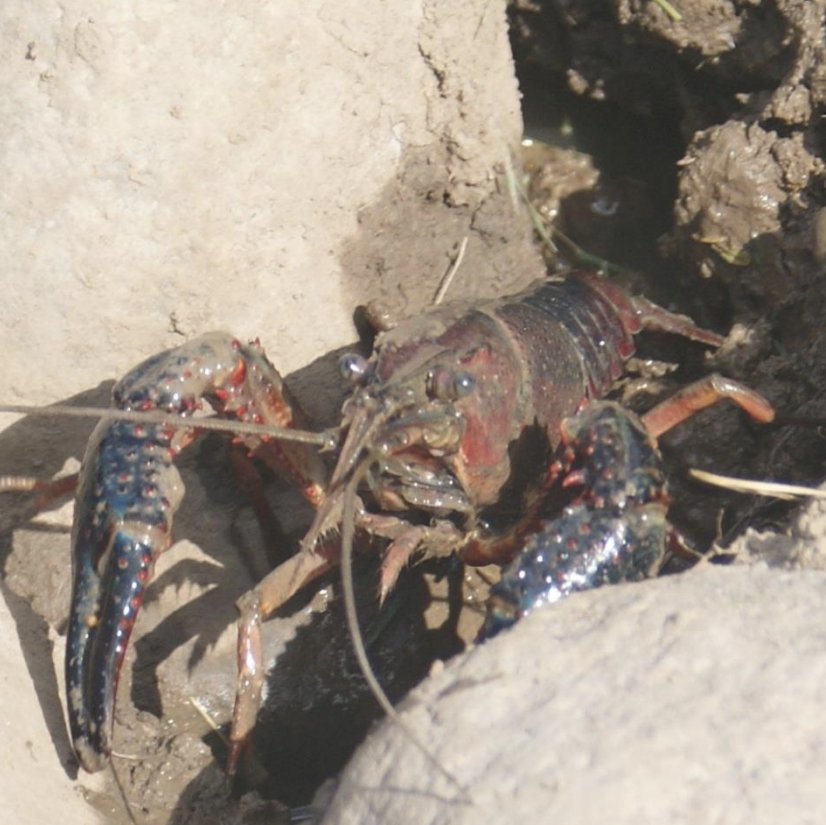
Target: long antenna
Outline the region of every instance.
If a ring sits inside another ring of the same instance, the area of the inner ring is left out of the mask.
[[[474,804],[467,791],[451,772],[447,770],[430,750],[419,738],[410,726],[400,715],[389,699],[377,678],[367,656],[366,648],[358,619],[352,564],[356,488],[368,467],[371,459],[367,459],[356,469],[344,487],[343,502],[341,553],[341,566],[342,588],[347,625],[361,671],[373,695],[384,712],[403,732],[410,741],[451,785],[457,789],[464,804]]]
[[[92,418],[131,421],[136,423],[151,424],[179,428],[186,428],[215,431],[244,435],[253,435],[320,446],[324,449],[331,450],[337,446],[338,437],[334,431],[324,431],[319,433],[250,422],[235,421],[215,416],[196,418],[180,416],[159,411],[143,411],[96,407],[79,407],[64,405],[38,406],[16,405],[0,405],[0,413],[64,417]]]

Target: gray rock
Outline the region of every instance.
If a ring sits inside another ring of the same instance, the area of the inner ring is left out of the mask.
[[[456,659],[419,687],[402,706],[402,718],[468,797],[435,769],[396,724],[386,721],[375,730],[353,758],[323,819],[325,825],[396,822],[439,823],[481,822],[628,823],[819,823],[826,808],[826,714],[822,705],[826,667],[826,622],[823,611],[826,577],[822,572],[781,572],[764,567],[705,567],[683,575],[574,595],[563,603],[535,612],[510,631]]]

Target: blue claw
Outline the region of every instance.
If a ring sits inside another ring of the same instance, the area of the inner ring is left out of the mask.
[[[112,421],[99,424],[87,447],[77,495],[72,539],[73,567],[73,592],[66,652],[67,705],[72,739],[80,764],[91,773],[105,766],[111,752],[115,695],[123,657],[157,557],[169,546],[173,517],[185,490],[173,462],[176,454],[195,436],[183,419],[180,427]],[[125,410],[158,410],[173,415],[187,416],[206,400],[218,413],[256,421],[264,411],[276,423],[290,422],[280,377],[257,345],[244,346],[227,333],[214,332],[145,360],[116,384],[113,393],[114,405]]]
[[[667,533],[667,493],[658,449],[638,417],[613,402],[591,403],[583,412],[563,422],[563,468],[559,479],[563,486],[575,483],[580,490],[573,502],[554,518],[540,519],[538,532],[529,537],[520,555],[505,569],[501,580],[492,588],[486,620],[480,632],[480,639],[490,638],[542,604],[555,602],[576,591],[591,589],[610,583],[640,580],[656,572],[664,555]]]
[[[115,696],[124,653],[150,578],[154,559],[168,546],[172,517],[183,490],[177,470],[172,466],[171,432],[161,427],[116,422],[100,424],[93,435],[86,453],[73,530],[73,594],[67,641],[66,664],[67,700],[72,741],[81,766],[91,773],[104,768],[111,752]]]

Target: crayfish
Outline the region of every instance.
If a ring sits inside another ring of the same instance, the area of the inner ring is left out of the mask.
[[[775,411],[760,395],[718,375],[707,376],[640,417],[612,402],[602,401],[635,349],[634,335],[645,327],[676,334],[712,347],[720,346],[722,337],[588,272],[545,279],[519,295],[476,304],[443,304],[380,333],[372,357],[345,356],[340,366],[356,387],[343,408],[340,426],[320,439],[339,452],[331,476],[316,448],[291,440],[285,431],[305,428],[304,417],[258,343],[244,344],[225,333],[208,334],[146,360],[114,387],[114,406],[127,412],[156,411],[180,417],[180,423],[108,419],[98,425],[88,445],[80,477],[72,537],[73,593],[66,657],[68,712],[73,743],[80,763],[88,772],[102,769],[111,754],[116,687],[124,653],[156,559],[169,546],[172,520],[184,490],[173,459],[199,433],[199,420],[189,417],[205,401],[221,416],[279,428],[280,438],[260,431],[238,436],[253,456],[292,479],[317,512],[299,550],[239,601],[239,681],[231,735],[230,764],[236,762],[254,723],[262,681],[259,624],[307,583],[348,557],[355,530],[379,539],[384,547],[378,592],[384,598],[407,562],[424,555],[456,555],[466,563],[507,565],[502,581],[493,590],[482,638],[495,634],[538,605],[605,583],[640,579],[658,571],[671,535],[666,518],[668,495],[655,438],[696,411],[726,396],[761,421],[771,421]],[[340,527],[342,542],[324,540]],[[527,463],[533,467],[529,478],[517,477]]]

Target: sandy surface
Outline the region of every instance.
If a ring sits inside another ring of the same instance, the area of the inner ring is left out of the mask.
[[[67,737],[54,737],[51,732],[62,724],[62,709],[52,666],[62,655],[63,644],[48,633],[44,622],[36,629],[31,622],[18,624],[4,601],[0,600],[0,709],[2,736],[4,745],[0,778],[0,797],[6,821],[26,825],[51,821],[57,816],[67,825],[85,825],[94,819],[84,795],[88,787],[102,787],[102,780],[81,783],[68,780],[66,771],[74,763]],[[25,658],[21,649],[21,640],[30,653]]]
[[[3,142],[0,246],[8,263],[3,278],[14,285],[0,311],[6,401],[53,403],[119,375],[146,355],[212,328],[230,329],[243,339],[259,336],[287,373],[353,338],[351,316],[355,305],[382,292],[396,306],[410,300],[414,309],[430,298],[404,282],[424,280],[435,289],[464,235],[486,229],[480,215],[473,231],[470,222],[495,189],[495,178],[520,136],[520,121],[501,4],[460,3],[447,15],[432,2],[265,6],[240,0],[214,8],[210,2],[171,8],[162,3],[127,3],[116,10],[103,2],[74,7],[43,1],[3,10],[2,104]],[[443,220],[441,257],[420,258],[408,247],[404,265],[387,255],[359,253],[361,241],[378,231],[376,210],[388,210],[390,200],[399,214],[383,217],[388,229],[414,237],[400,220],[430,227]],[[471,244],[470,264],[497,256],[496,243]],[[506,280],[509,272],[502,258],[494,268]],[[38,339],[36,355],[26,343]]]

